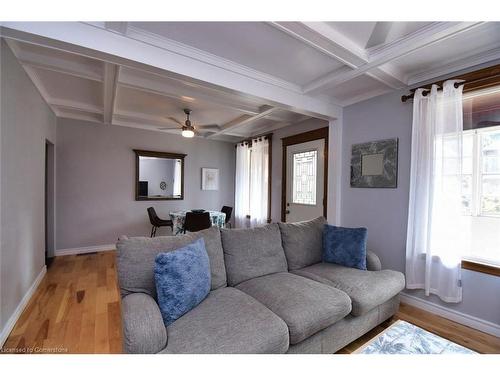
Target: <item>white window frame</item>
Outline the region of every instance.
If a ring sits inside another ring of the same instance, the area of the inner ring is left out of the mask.
[[[462,135],[473,134],[472,167],[472,185],[471,208],[471,216],[496,218],[500,219],[499,215],[486,214],[482,213],[482,180],[483,174],[482,167],[483,155],[482,155],[480,142],[482,134],[494,131],[500,131],[500,126],[496,126],[479,129],[465,130]]]

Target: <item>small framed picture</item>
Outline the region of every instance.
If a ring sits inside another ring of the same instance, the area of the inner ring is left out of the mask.
[[[219,188],[219,169],[213,168],[202,168],[202,190],[218,190]]]

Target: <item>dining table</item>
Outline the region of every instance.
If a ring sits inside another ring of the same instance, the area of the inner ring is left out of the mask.
[[[184,234],[184,225],[186,214],[187,212],[191,212],[193,210],[182,210],[170,212],[170,217],[172,221],[173,225],[173,234],[175,235]],[[226,214],[223,212],[212,210],[207,210],[203,212],[208,212],[213,226],[217,226],[224,229],[225,225]]]

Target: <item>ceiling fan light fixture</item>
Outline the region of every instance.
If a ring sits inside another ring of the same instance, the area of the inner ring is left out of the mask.
[[[193,138],[194,136],[194,131],[189,129],[183,129],[182,132],[182,136],[188,138]]]

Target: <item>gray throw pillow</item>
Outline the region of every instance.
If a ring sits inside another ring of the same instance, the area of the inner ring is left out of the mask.
[[[324,217],[319,217],[312,220],[293,223],[278,223],[281,232],[282,242],[287,260],[289,271],[296,270],[318,263],[322,261],[323,241],[323,230],[324,226],[327,222]]]

